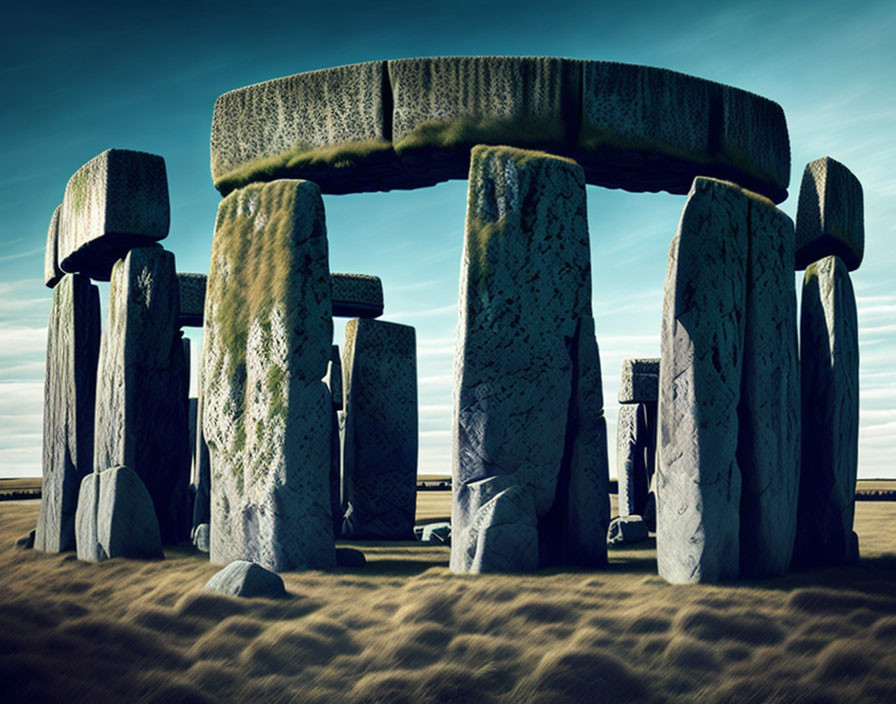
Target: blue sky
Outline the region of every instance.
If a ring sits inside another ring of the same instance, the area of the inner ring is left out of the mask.
[[[289,7],[223,1],[186,3],[33,3],[4,8],[0,37],[0,296],[0,477],[40,475],[44,357],[51,292],[41,284],[47,224],[73,171],[110,146],[150,151],[167,159],[173,223],[165,246],[175,253],[179,271],[207,271],[218,195],[209,178],[209,130],[215,97],[228,90],[280,76],[359,61],[438,55],[546,55],[647,64],[673,69],[747,89],[780,102],[787,116],[792,148],[791,196],[780,207],[794,218],[802,169],[808,161],[828,154],[847,165],[860,179],[865,191],[866,260],[853,277],[859,305],[861,372],[860,477],[896,477],[891,444],[896,432],[896,212],[896,41],[896,3],[787,3],[616,3],[612,9],[570,1],[477,3],[465,0],[422,9],[415,3],[293,3]],[[420,472],[450,472],[451,394],[458,280],[467,183],[458,181],[419,191],[326,197],[331,270],[375,274],[383,277],[387,318],[417,328],[420,407]],[[622,358],[658,355],[661,300],[667,252],[684,202],[682,197],[587,188],[595,310],[614,473],[616,393]],[[200,337],[191,330],[195,366]],[[337,320],[336,337],[340,342],[345,324]]]

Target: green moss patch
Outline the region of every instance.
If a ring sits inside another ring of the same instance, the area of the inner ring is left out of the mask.
[[[467,148],[479,144],[501,145],[509,143],[516,145],[561,146],[566,145],[566,141],[563,124],[554,119],[512,119],[478,118],[466,116],[450,120],[434,120],[421,123],[410,133],[395,143],[395,152],[401,154],[417,150]]]

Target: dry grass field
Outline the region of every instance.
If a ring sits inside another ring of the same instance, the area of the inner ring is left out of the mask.
[[[859,566],[791,574],[779,579],[712,586],[671,586],[656,575],[654,542],[611,554],[611,567],[601,571],[552,570],[530,575],[456,576],[447,570],[448,548],[406,543],[351,544],[365,551],[369,564],[361,569],[285,574],[288,600],[243,600],[204,593],[201,588],[217,568],[192,549],[167,549],[165,561],[143,562],[116,559],[97,565],[78,562],[72,554],[49,555],[12,547],[36,523],[38,501],[0,503],[0,700],[14,702],[329,702],[437,703],[666,702],[896,702],[896,502],[859,502],[856,515],[863,559]],[[420,492],[420,519],[447,518],[450,493]]]

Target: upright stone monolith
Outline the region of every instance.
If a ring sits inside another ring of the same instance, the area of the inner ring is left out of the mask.
[[[343,394],[341,357],[338,345],[332,345],[331,350],[331,355],[324,381],[330,391],[332,401],[331,424],[330,432],[331,436],[331,458],[329,482],[330,486],[330,499],[334,536],[339,536],[341,533],[344,509],[342,501],[341,444],[340,424],[338,415],[344,404]]]
[[[109,294],[109,308],[102,335],[97,385],[94,467],[99,470],[120,465],[128,466],[139,476],[152,498],[164,544],[177,542],[185,533],[181,474],[189,456],[185,393],[185,362],[181,335],[178,329],[178,295],[174,255],[157,246],[132,250],[113,266]]]
[[[562,561],[595,566],[606,562],[606,532],[609,521],[608,476],[605,423],[602,410],[599,361],[591,311],[591,269],[585,205],[584,173],[574,162],[540,153],[501,147],[475,147],[471,157],[466,230],[460,287],[458,351],[456,356],[453,501],[451,569],[456,572],[521,571]]]
[[[806,270],[803,286],[800,327],[802,408],[802,471],[800,480],[798,522],[794,563],[805,566],[843,563],[855,558],[851,550],[858,454],[859,390],[858,372],[859,364],[856,305],[852,284],[845,263],[836,256],[830,256],[812,264]]]
[[[643,516],[646,507],[649,483],[648,458],[648,437],[649,430],[646,404],[621,404],[618,410],[616,466],[618,489],[618,512],[620,516]]]
[[[43,473],[42,498],[35,538],[35,549],[51,552],[67,551],[75,548],[75,515],[80,484],[84,476],[91,473],[93,465],[94,418],[97,363],[100,339],[100,316],[98,291],[87,276],[70,274],[64,276],[55,286],[48,332],[47,357],[44,399]]]
[[[305,568],[324,568],[336,565],[329,489],[332,399],[323,381],[332,349],[332,317],[327,243],[323,204],[318,186],[308,181],[280,180],[232,191],[219,205],[206,294],[205,333],[202,354],[202,423],[210,455],[211,511],[210,558],[215,564],[247,559],[277,571]]]
[[[369,319],[354,319],[347,322],[343,363],[344,375],[344,417],[342,489],[345,512],[341,535],[350,538],[393,539],[412,539],[415,515],[417,462],[417,400],[415,331],[413,327]]]

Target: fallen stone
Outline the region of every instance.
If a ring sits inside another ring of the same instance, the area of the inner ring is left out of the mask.
[[[202,362],[202,424],[210,455],[211,526],[210,560],[216,564],[247,559],[276,571],[332,567],[335,563],[330,489],[332,396],[323,381],[332,346],[332,312],[324,210],[318,187],[312,182],[280,180],[267,184],[252,185],[229,194],[219,205],[208,280]]]
[[[111,148],[89,161],[74,174],[66,186],[62,208],[58,242],[58,266],[65,272],[86,274],[97,280],[109,280],[114,263],[134,248],[147,246],[167,237],[170,218],[166,169],[163,157],[141,152]]]
[[[44,394],[43,472],[41,505],[36,531],[35,549],[50,552],[75,550],[75,516],[81,480],[93,470],[95,399],[100,338],[100,307],[98,290],[88,277],[78,274],[64,275],[55,288],[48,332],[47,358]]]
[[[177,277],[179,294],[180,312],[178,323],[180,327],[202,327],[204,322],[204,309],[207,280],[207,275],[196,273],[178,273]]]
[[[796,220],[795,269],[800,270],[829,255],[838,256],[851,272],[861,265],[864,253],[864,221],[863,190],[860,182],[850,170],[839,162],[829,157],[824,157],[809,163],[805,168],[800,190]]]
[[[430,543],[434,543],[450,545],[451,528],[451,524],[446,522],[435,523],[424,525],[420,538],[421,542]]]
[[[160,559],[164,558],[159,528],[151,497],[137,474],[128,468],[119,466],[85,476],[81,484],[76,519],[77,556],[79,560],[98,562],[108,558],[121,557],[144,559]]]
[[[416,508],[417,432],[418,428],[415,331],[413,327],[368,319],[352,319],[346,325],[343,373],[345,402],[342,453],[342,497],[345,510],[341,534],[346,538],[408,539],[412,535]]]
[[[331,289],[333,312],[333,317],[346,317],[377,318],[383,314],[384,308],[382,284],[379,277],[360,274],[331,273]]]
[[[32,529],[29,533],[22,537],[16,540],[15,546],[18,548],[27,550],[28,549],[33,549],[35,545],[36,530]]]
[[[241,560],[235,560],[214,575],[205,585],[204,591],[214,592],[226,595],[248,598],[283,598],[287,596],[282,578],[277,574],[253,562]]]
[[[208,553],[210,549],[210,541],[209,537],[210,533],[210,525],[207,523],[201,523],[194,528],[193,542],[194,546],[199,550],[203,552]]]
[[[629,515],[615,518],[610,522],[607,534],[607,545],[613,547],[620,547],[627,544],[632,544],[645,541],[649,538],[649,532],[648,527],[643,518],[637,515]]]
[[[606,562],[605,530],[609,520],[608,474],[598,355],[591,313],[590,263],[583,173],[574,163],[543,154],[501,147],[476,147],[472,155],[464,253],[462,263],[456,397],[458,401],[454,439],[456,449],[453,489],[451,570],[456,572],[523,571],[549,564],[568,563],[597,566]]]
[[[856,304],[853,288],[845,263],[837,257],[829,256],[806,268],[801,304],[800,335],[802,430],[802,452],[796,546],[794,552],[794,563],[803,566],[842,564],[848,560],[853,527],[857,473],[859,412],[859,358]]]
[[[739,431],[737,411],[740,399],[746,294],[749,196],[734,184],[701,177],[694,181],[670,249],[665,285],[662,325],[658,421],[657,510],[657,558],[659,575],[673,583],[712,582],[739,576],[739,513],[741,477],[736,457]]]
[[[53,288],[59,282],[65,273],[59,269],[58,260],[58,232],[62,207],[60,203],[54,211],[48,230],[44,264],[44,279],[46,287]]]
[[[362,551],[351,548],[336,548],[336,563],[338,567],[358,568],[366,566],[366,558]]]
[[[188,483],[184,473],[189,461],[186,391],[186,365],[181,334],[178,328],[178,293],[173,254],[156,246],[133,249],[113,268],[109,294],[109,307],[102,335],[97,381],[94,467],[128,466],[140,477],[152,497],[164,544],[173,544],[190,534],[184,505]]]
[[[618,486],[618,511],[620,516],[643,515],[646,507],[650,474],[648,467],[648,455],[652,444],[648,440],[649,431],[646,404],[622,404],[619,410],[617,429],[616,467]]]
[[[620,404],[642,403],[655,403],[658,399],[659,369],[660,361],[657,357],[649,359],[625,359],[622,363],[621,379],[618,394],[618,400]]]
[[[740,574],[747,577],[776,576],[786,573],[791,561],[796,525],[796,513],[800,468],[800,390],[795,291],[793,281],[793,224],[790,218],[767,201],[752,199],[749,203],[749,251],[747,265],[744,338],[737,461],[741,474],[740,525]]]

